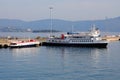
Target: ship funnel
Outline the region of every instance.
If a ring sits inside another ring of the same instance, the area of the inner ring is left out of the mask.
[[[64,39],[64,34],[61,34],[61,39]]]

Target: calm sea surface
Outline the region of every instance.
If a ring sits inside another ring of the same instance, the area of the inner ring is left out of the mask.
[[[8,49],[1,48],[0,51],[0,80],[120,80],[120,42],[118,41],[116,42],[110,42],[107,47],[107,48],[90,48],[70,47],[48,47],[44,46],[31,48],[20,48],[12,49],[6,48]],[[46,37],[46,34],[37,33],[36,35],[32,33],[29,33],[29,35],[30,37],[41,36],[45,35]],[[23,35],[28,37],[28,33],[21,33],[21,34],[16,34],[13,36],[19,36]],[[9,33],[4,33],[4,35],[7,35]]]

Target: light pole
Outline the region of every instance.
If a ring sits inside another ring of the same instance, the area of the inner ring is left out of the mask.
[[[50,11],[50,36],[52,36],[52,25],[53,27],[52,20],[52,11],[53,7],[49,7]]]

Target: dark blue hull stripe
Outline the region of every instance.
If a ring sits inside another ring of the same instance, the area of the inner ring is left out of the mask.
[[[46,46],[70,46],[83,47],[93,47],[106,48],[108,43],[94,43],[90,44],[92,43],[88,44],[90,43],[86,44],[71,44],[61,43],[63,44],[59,43],[47,43],[45,42],[41,45]]]

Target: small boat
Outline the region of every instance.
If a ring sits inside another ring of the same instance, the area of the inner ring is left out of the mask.
[[[46,42],[43,43],[43,45],[48,46],[70,46],[85,47],[93,47],[106,48],[108,43],[108,41],[102,40],[101,37],[99,29],[95,27],[91,27],[93,28],[88,32],[74,33],[61,34],[61,37],[57,37],[53,36],[48,38]]]
[[[25,40],[21,41],[13,41],[11,42],[9,47],[12,48],[16,48],[29,47],[34,47],[39,46],[40,42],[36,40],[32,39],[28,40],[23,41]]]

